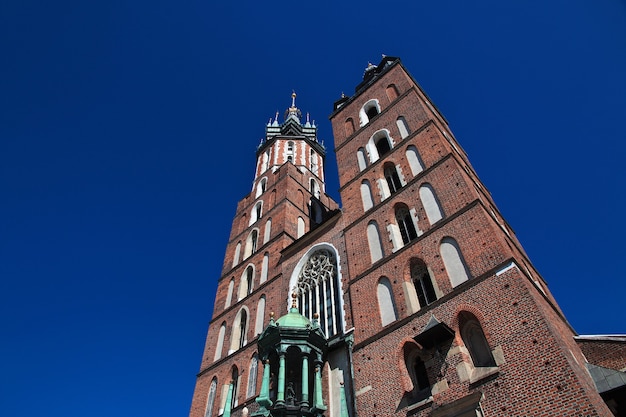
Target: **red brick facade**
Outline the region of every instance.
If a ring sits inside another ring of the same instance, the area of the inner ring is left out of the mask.
[[[218,416],[223,408],[225,389],[237,368],[237,401],[232,414],[238,416],[258,410],[254,400],[261,386],[263,364],[259,363],[255,383],[248,381],[256,346],[258,311],[264,298],[263,327],[268,323],[270,311],[280,317],[287,312],[289,296],[307,258],[318,247],[328,248],[336,255],[341,302],[336,335],[329,338],[329,352],[324,369],[323,394],[330,416],[340,416],[339,397],[340,381],[344,384],[350,416],[611,416],[585,367],[586,359],[624,368],[623,354],[613,355],[611,345],[591,349],[587,343],[573,340],[575,335],[546,286],[475,173],[463,151],[436,108],[396,58],[385,58],[378,67],[371,68],[353,96],[340,99],[331,117],[339,172],[342,209],[323,192],[316,200],[310,181],[313,177],[323,187],[323,172],[311,173],[313,153],[319,153],[319,166],[323,169],[322,152],[311,137],[284,134],[268,137],[259,154],[254,190],[239,202],[227,248],[190,417]],[[284,155],[288,139],[296,144],[295,158],[264,165],[263,156]],[[254,229],[258,235],[254,252],[245,258],[246,246]],[[315,203],[323,206],[323,222],[312,221]],[[262,199],[262,214],[251,225],[249,216]],[[244,312],[247,322],[243,338],[236,332]],[[242,292],[250,265],[254,271],[252,284]],[[374,249],[376,228],[382,257]],[[377,141],[384,135],[389,138],[389,149]],[[257,193],[257,185],[265,178],[265,190]],[[217,388],[213,399],[209,393],[213,379]],[[388,177],[390,172],[397,173],[396,185]],[[437,322],[433,330],[424,328]]]

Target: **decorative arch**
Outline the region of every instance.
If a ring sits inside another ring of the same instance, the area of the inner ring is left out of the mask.
[[[374,206],[374,202],[372,194],[370,182],[367,180],[363,180],[360,187],[362,203],[364,212],[370,209]]]
[[[416,147],[411,145],[406,148],[406,157],[413,176],[416,176],[424,170],[424,165],[418,151]]]
[[[464,344],[469,352],[474,367],[495,367],[496,363],[480,322],[471,312],[463,311],[458,314],[459,328],[459,332]]]
[[[209,391],[207,397],[207,402],[204,417],[212,417],[213,415],[213,410],[215,402],[217,387],[217,377],[213,377],[213,378],[210,385]]]
[[[259,234],[258,229],[254,228],[249,234],[246,240],[246,242],[244,252],[244,257],[242,258],[246,259],[256,252],[258,243],[258,238]]]
[[[224,309],[228,308],[231,304],[234,290],[234,286],[235,280],[233,276],[230,280],[228,288],[227,297],[225,302]]]
[[[235,251],[235,253],[233,259],[232,267],[235,267],[239,262],[240,255],[241,249],[241,241],[239,241],[236,246]]]
[[[302,217],[298,217],[297,222],[297,238],[298,238],[302,237],[305,233],[305,222],[303,218]]]
[[[426,212],[426,215],[431,225],[437,222],[443,218],[443,212],[434,191],[433,187],[427,183],[420,186],[419,191],[419,196],[422,203]]]
[[[368,223],[367,228],[367,235],[370,253],[371,259],[372,264],[383,258],[384,254],[382,243],[378,226],[378,224],[373,220]]]
[[[345,325],[343,314],[343,304],[341,282],[341,273],[338,253],[335,247],[329,243],[320,243],[310,248],[297,264],[290,279],[290,292],[298,294],[298,306],[300,313],[309,319],[313,319],[313,314],[318,313],[321,328],[327,337],[342,333]]]
[[[254,284],[254,278],[256,274],[255,268],[254,264],[249,264],[245,269],[241,276],[238,294],[238,301],[241,300],[247,296],[252,292]]]
[[[259,300],[257,304],[257,310],[256,315],[254,335],[255,337],[263,332],[264,326],[265,307],[266,303],[266,299],[265,295],[262,295]]]
[[[400,134],[400,137],[403,139],[407,138],[411,133],[410,129],[406,120],[403,116],[399,116],[396,120],[396,125]]]
[[[373,163],[384,156],[392,150],[394,146],[394,142],[389,132],[390,131],[386,129],[382,129],[375,132],[370,138],[366,146],[368,151],[371,163]]]
[[[260,284],[264,283],[267,279],[268,275],[269,263],[269,252],[265,252],[263,258],[261,270]]]
[[[399,95],[398,90],[395,84],[391,83],[393,84],[389,84],[386,88],[386,93],[388,98],[390,102],[394,101]]]
[[[265,224],[263,240],[263,244],[267,243],[270,240],[271,234],[272,219],[273,218],[269,217]]]
[[[221,358],[224,342],[226,327],[226,322],[223,322],[220,327],[218,335],[218,339],[214,356],[214,361],[216,361]]]
[[[365,103],[362,107],[359,112],[360,126],[364,126],[370,122],[370,120],[380,113],[381,111],[380,105],[378,99],[371,99]]]
[[[362,147],[357,150],[357,159],[359,170],[362,171],[366,169],[368,164],[367,163],[367,157],[366,150]]]
[[[353,134],[355,130],[354,121],[351,117],[347,119],[346,120],[344,123],[345,132],[346,136],[347,137]]]
[[[252,357],[250,362],[248,376],[248,382],[247,389],[246,398],[250,398],[256,396],[257,386],[258,364],[258,356],[256,352],[255,352]]]

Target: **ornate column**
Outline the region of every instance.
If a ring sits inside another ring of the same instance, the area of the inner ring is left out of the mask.
[[[309,382],[308,373],[309,373],[308,368],[308,359],[307,354],[305,351],[302,358],[302,396],[300,404],[303,407],[309,407],[309,393],[308,380]]]
[[[284,405],[285,385],[285,352],[280,351],[279,354],[279,372],[278,377],[277,398],[276,405]]]
[[[268,416],[270,412],[269,412],[268,408],[272,406],[273,403],[269,397],[270,371],[270,365],[269,360],[266,359],[263,363],[264,363],[263,377],[261,389],[260,393],[256,401],[259,406],[259,410],[255,415],[259,414],[264,416]]]

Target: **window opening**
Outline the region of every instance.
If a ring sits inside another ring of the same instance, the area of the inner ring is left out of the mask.
[[[392,164],[386,164],[384,168],[384,174],[391,194],[393,194],[399,190],[402,186],[396,167]]]
[[[410,264],[410,274],[417,293],[419,303],[422,307],[430,304],[438,299],[432,282],[432,279],[424,262],[417,259],[413,259]]]
[[[475,367],[495,367],[496,364],[481,326],[476,318],[469,313],[465,312],[462,313],[460,318],[461,324],[461,336],[470,354],[472,360]]]
[[[397,223],[399,227],[403,243],[406,245],[411,241],[417,238],[417,233],[410,213],[407,206],[402,205],[397,207],[395,212],[396,218]]]
[[[379,158],[381,158],[385,155],[390,152],[391,148],[391,146],[387,137],[383,136],[376,140],[375,145],[379,155]]]

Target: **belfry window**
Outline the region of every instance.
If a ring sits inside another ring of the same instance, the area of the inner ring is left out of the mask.
[[[475,316],[467,312],[462,312],[459,317],[460,329],[461,336],[465,345],[469,352],[473,363],[475,367],[495,367],[496,365],[494,358],[481,326]]]
[[[342,331],[343,323],[341,313],[340,294],[337,260],[333,250],[323,248],[316,250],[310,255],[300,270],[294,291],[298,296],[298,302],[300,313],[312,320],[313,314],[318,313],[321,328],[328,338]]]
[[[378,152],[379,157],[382,157],[388,153],[391,149],[391,147],[387,138],[387,137],[384,136],[379,138],[375,141],[375,145]]]
[[[397,204],[395,211],[396,220],[401,233],[402,240],[405,245],[418,237],[417,232],[414,224],[411,215],[407,206],[403,204]]]
[[[232,379],[231,378],[233,385],[233,390],[231,402],[231,409],[237,407],[238,403],[238,392],[239,376],[239,372],[236,366],[233,366],[231,375]]]
[[[359,113],[360,125],[363,126],[370,122],[370,120],[376,116],[381,112],[379,103],[377,99],[372,99],[365,103],[361,109]]]
[[[412,259],[410,262],[410,276],[415,288],[420,306],[424,307],[437,300],[437,296],[433,284],[432,279],[428,271],[426,264],[420,259]]]
[[[384,165],[384,175],[391,194],[393,194],[399,190],[402,186],[396,167],[392,163],[388,163]]]

